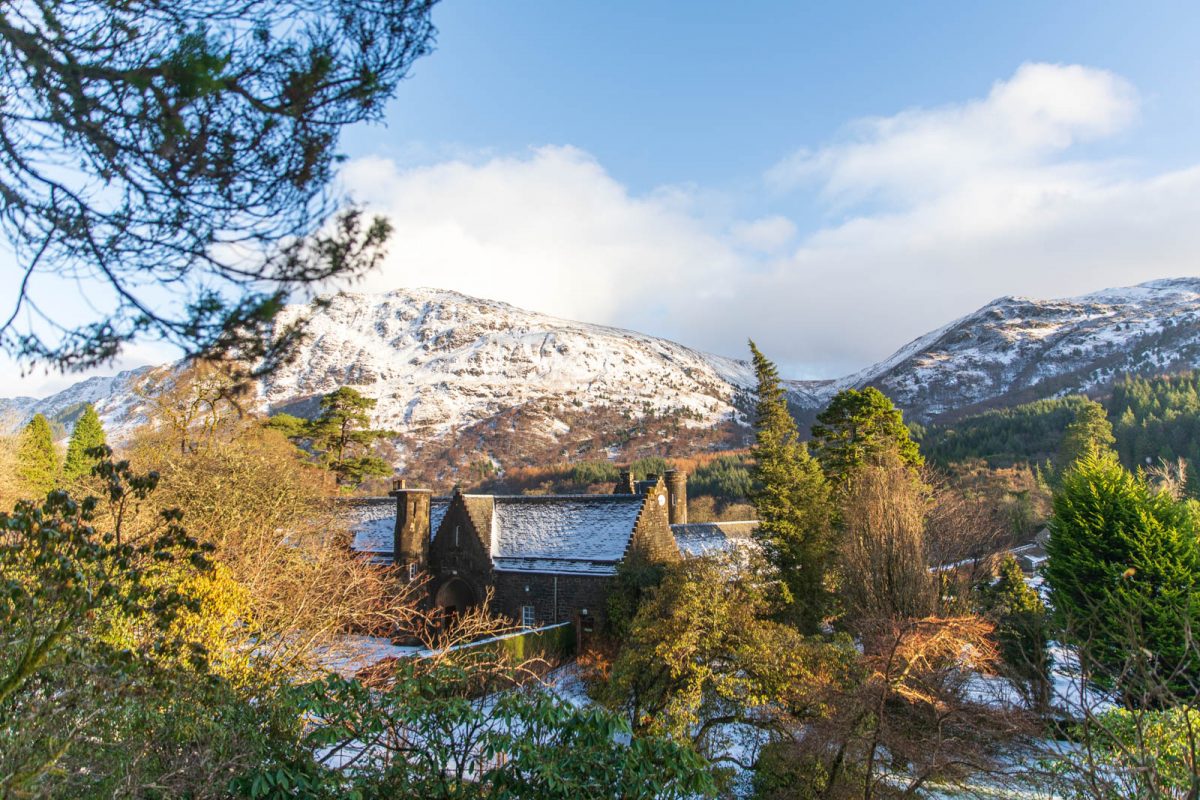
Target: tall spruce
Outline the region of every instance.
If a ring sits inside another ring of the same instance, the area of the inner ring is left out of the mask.
[[[1116,444],[1113,428],[1103,405],[1091,400],[1087,400],[1077,409],[1075,418],[1066,428],[1058,455],[1058,466],[1061,473],[1069,470],[1074,463],[1089,455],[1095,455],[1112,450]]]
[[[86,454],[88,450],[106,444],[106,435],[99,417],[93,406],[89,402],[77,421],[70,437],[63,469],[63,475],[66,480],[76,480],[89,474],[98,460]]]
[[[1193,632],[1200,631],[1200,543],[1196,537],[1200,530],[1194,506],[1153,490],[1143,477],[1125,470],[1111,451],[1086,453],[1067,471],[1055,496],[1044,573],[1053,607],[1067,640],[1079,647],[1083,664],[1101,680],[1119,686],[1130,705],[1170,702],[1169,694],[1181,687],[1192,698],[1192,688],[1200,684],[1200,653],[1193,640]]]
[[[41,497],[53,489],[59,477],[60,467],[59,459],[50,422],[41,414],[36,414],[21,432],[18,445],[17,462],[17,475],[25,491],[36,497]]]
[[[832,485],[838,489],[844,488],[857,469],[885,451],[894,451],[904,463],[914,468],[920,467],[924,462],[916,442],[912,440],[901,413],[887,396],[873,386],[860,390],[850,389],[839,392],[824,411],[817,416],[812,432],[814,454]]]
[[[1052,660],[1050,648],[1050,622],[1047,610],[1038,592],[1028,584],[1018,562],[1010,554],[1000,565],[999,574],[996,580],[981,587],[979,594],[982,605],[996,625],[996,637],[1007,675],[1033,709],[1041,713],[1048,708],[1051,697],[1050,679]]]
[[[796,424],[790,413],[775,365],[765,357],[751,340],[750,346],[758,382],[755,431],[756,441],[752,450],[755,485],[751,495],[760,523],[756,533],[768,560],[777,570],[791,597],[783,615],[803,632],[813,633],[818,630],[828,605],[825,578],[831,551],[832,506],[830,489],[819,465],[809,454],[806,446],[800,439]]]

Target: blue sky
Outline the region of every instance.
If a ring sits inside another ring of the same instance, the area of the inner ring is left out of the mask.
[[[398,230],[388,262],[364,290],[437,285],[573,318],[628,327],[737,357],[751,335],[795,377],[835,376],[882,358],[910,339],[1001,295],[1061,296],[1197,272],[1200,244],[1200,5],[1193,3],[609,3],[446,0],[434,10],[439,46],[401,87],[383,125],[357,127],[344,137],[346,190],[392,216]],[[12,384],[35,395],[64,384],[64,378],[37,374]],[[122,366],[166,355],[141,347]]]
[[[1026,62],[1075,63],[1114,71],[1139,87],[1146,99],[1144,124],[1135,132],[1141,157],[1162,165],[1186,163],[1195,155],[1200,79],[1200,5],[1193,3],[890,3],[678,2],[610,3],[447,0],[434,11],[440,33],[437,53],[419,63],[389,114],[387,134],[364,126],[345,140],[350,153],[410,156],[413,144],[511,152],[546,143],[571,144],[593,154],[613,176],[636,192],[687,181],[734,190],[798,147],[827,141],[852,119],[956,102],[973,97]]]

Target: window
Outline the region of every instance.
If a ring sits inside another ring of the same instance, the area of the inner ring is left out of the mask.
[[[456,549],[460,547],[460,526],[456,525],[454,529],[454,533],[453,546]]]
[[[535,611],[534,606],[530,606],[522,606],[522,625],[526,628],[533,628],[535,625]]]
[[[411,583],[411,581],[415,580],[417,569],[416,563],[409,563],[408,566],[408,579]]]

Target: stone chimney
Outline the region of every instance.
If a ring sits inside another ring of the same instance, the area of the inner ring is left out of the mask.
[[[669,524],[687,524],[688,519],[687,506],[687,474],[684,470],[670,469],[664,473],[665,482],[668,494],[669,512]]]
[[[432,494],[430,490],[408,488],[403,477],[393,480],[393,490],[389,494],[397,499],[397,506],[394,535],[394,563],[404,568],[407,575],[414,576],[427,568],[430,539],[430,508]]]
[[[628,469],[622,469],[619,478],[613,492],[615,494],[625,494],[632,495],[636,493],[632,472]]]

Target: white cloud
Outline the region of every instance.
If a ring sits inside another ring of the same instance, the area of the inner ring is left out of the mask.
[[[1047,160],[1076,144],[1108,136],[1126,127],[1137,116],[1137,93],[1126,81],[1109,72],[1077,66],[1025,64],[1008,80],[995,83],[986,98],[935,109],[911,109],[889,117],[864,119],[850,124],[843,140],[815,151],[800,150],[768,171],[767,180],[778,188],[794,188],[805,183],[815,183],[827,200],[843,205],[872,199],[904,207],[961,188],[965,183],[991,179],[1044,181],[1048,172],[1070,178],[1077,171],[1068,164],[1050,164]]]
[[[799,151],[768,170],[763,183],[782,204],[790,193],[809,193],[828,208],[831,221],[797,239],[797,222],[777,214],[746,220],[730,216],[741,197],[716,203],[695,187],[666,187],[643,196],[629,191],[588,154],[570,147],[543,147],[521,156],[463,159],[407,170],[379,158],[354,162],[344,176],[349,187],[390,214],[397,228],[391,257],[369,288],[437,285],[573,318],[631,327],[715,351],[739,356],[749,335],[796,375],[835,375],[884,357],[903,343],[1002,294],[1057,296],[1192,272],[1200,261],[1200,169],[1135,178],[1128,163],[1080,157],[1078,146],[1127,131],[1139,115],[1134,87],[1112,73],[1079,66],[1026,64],[977,100],[852,122],[843,137],[823,147]]]
[[[423,168],[399,169],[390,161],[371,158],[350,163],[342,179],[353,193],[389,215],[396,229],[385,269],[367,280],[366,289],[382,290],[406,286],[437,286],[577,319],[635,326],[658,322],[658,330],[669,330],[671,318],[661,310],[670,304],[669,287],[683,283],[696,286],[737,273],[742,265],[732,246],[707,228],[694,212],[693,192],[672,186],[641,197],[632,195],[585,152],[569,147],[541,147],[521,157],[491,157],[476,164],[462,159]]]
[[[589,154],[571,147],[541,147],[520,155],[452,154],[429,166],[405,166],[377,157],[349,163],[342,180],[358,197],[390,215],[396,229],[386,265],[362,286],[370,291],[417,286],[446,287],[562,316],[632,328],[729,355],[742,355],[749,335],[793,375],[840,375],[882,358],[907,341],[1000,295],[1060,296],[1166,276],[1196,274],[1200,253],[1200,166],[1157,175],[1136,171],[1136,161],[1092,157],[1080,144],[1106,145],[1138,121],[1139,98],[1131,85],[1112,73],[1080,66],[1026,64],[975,100],[851,122],[841,136],[827,145],[799,150],[767,171],[753,199],[692,186],[667,186],[642,195],[629,190]],[[797,195],[827,210],[824,224],[773,213],[740,219],[731,209],[768,202],[791,205]]]
[[[777,215],[746,222],[737,222],[730,228],[734,241],[750,249],[766,253],[775,253],[791,243],[797,232],[795,224],[785,217]]]

